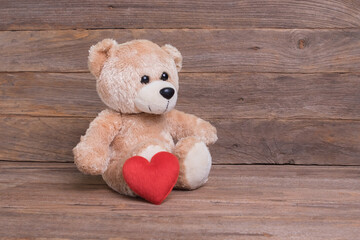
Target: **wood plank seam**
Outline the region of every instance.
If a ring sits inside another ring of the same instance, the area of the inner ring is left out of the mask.
[[[214,166],[280,166],[278,167],[285,166],[302,167],[306,166],[321,167],[360,167],[360,164],[356,165],[356,164],[351,165],[331,164],[310,164],[284,163],[280,164],[272,163],[215,163],[217,162],[211,164]],[[74,162],[68,161],[70,162],[56,161],[38,161],[26,160],[28,161],[22,160],[18,160],[0,159],[0,164],[1,162],[8,163],[18,163],[20,166],[22,163],[26,163],[47,164],[53,164],[51,163],[58,164],[62,164],[67,163],[71,164]]]
[[[359,122],[360,120],[360,119],[354,118],[315,118],[293,117],[289,117],[291,118],[283,117],[234,117],[231,119],[238,120],[264,120],[285,121],[294,121],[301,120],[308,121],[306,120],[317,121],[329,121],[350,122]],[[0,118],[8,117],[15,118],[50,118],[79,119],[92,120],[96,117],[73,116],[53,115],[45,115],[23,114],[1,114],[0,112]],[[229,118],[223,117],[212,117],[211,120],[222,120],[227,119]]]

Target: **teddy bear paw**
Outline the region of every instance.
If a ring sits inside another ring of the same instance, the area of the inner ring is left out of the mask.
[[[184,167],[184,173],[187,184],[187,188],[191,190],[198,188],[207,182],[212,163],[211,155],[207,147],[204,142],[197,142],[191,147],[186,156],[183,163]]]
[[[105,171],[108,164],[109,160],[108,154],[104,151],[96,151],[85,144],[81,142],[73,149],[74,158],[74,162],[79,170],[84,173],[86,174],[95,175],[99,175],[103,173]]]

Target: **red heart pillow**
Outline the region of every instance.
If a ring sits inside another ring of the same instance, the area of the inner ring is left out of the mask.
[[[171,191],[176,183],[179,173],[179,164],[177,158],[173,154],[166,152],[159,152],[153,156],[150,162],[146,159],[140,156],[135,156],[127,160],[123,166],[123,175],[126,182],[130,188],[132,190],[138,195],[148,201],[155,204],[161,204]]]

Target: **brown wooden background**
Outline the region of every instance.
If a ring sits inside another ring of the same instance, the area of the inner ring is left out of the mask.
[[[0,120],[0,159],[15,161],[47,161],[69,162],[73,161],[71,150],[96,114],[104,108],[95,91],[95,80],[87,71],[87,56],[89,47],[104,38],[111,37],[121,43],[136,38],[147,38],[160,44],[171,43],[181,51],[184,57],[184,66],[181,76],[181,87],[178,109],[198,115],[214,123],[218,129],[219,141],[213,148],[215,164],[307,164],[330,165],[360,165],[360,1],[166,1],[80,1],[76,3],[67,0],[30,2],[21,0],[17,1],[0,1],[0,79],[1,83]]]
[[[357,239],[360,234],[360,0],[265,0],[152,1],[138,0],[114,1],[86,0],[79,1],[61,0],[0,0],[0,238],[12,239],[25,238],[52,238],[171,239],[338,239]],[[75,168],[71,151],[87,128],[90,121],[105,107],[96,94],[94,77],[89,74],[87,67],[88,47],[109,36],[120,43],[137,38],[145,38],[160,44],[171,43],[183,53],[184,66],[180,76],[180,94],[177,108],[211,121],[218,129],[219,141],[211,147],[214,165],[208,183],[202,188],[193,192],[173,191],[162,205],[154,206],[143,201],[124,197],[109,190],[101,178],[81,175]]]

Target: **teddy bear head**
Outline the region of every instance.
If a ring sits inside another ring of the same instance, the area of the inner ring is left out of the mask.
[[[182,57],[179,51],[174,47],[168,44],[161,47],[151,41],[145,40],[135,40],[121,44],[111,39],[105,39],[91,47],[89,53],[88,65],[91,73],[97,78],[97,91],[101,99],[109,108],[122,113],[138,113],[143,112],[155,114],[162,114],[171,110],[176,104],[179,85],[178,73],[181,69],[182,65]]]

